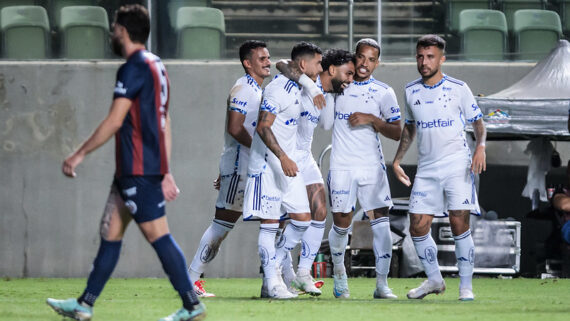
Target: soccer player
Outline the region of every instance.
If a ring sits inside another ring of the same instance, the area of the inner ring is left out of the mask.
[[[258,121],[251,148],[244,204],[244,219],[261,218],[258,248],[269,297],[281,299],[296,297],[297,295],[289,292],[276,268],[276,257],[275,238],[282,212],[286,212],[291,219],[287,235],[296,245],[310,224],[310,210],[303,178],[298,174],[299,168],[293,159],[296,148],[297,127],[302,109],[300,101],[300,89],[298,84],[279,73],[265,89],[259,111]],[[292,48],[291,59],[297,63],[302,71],[314,81],[322,70],[321,64],[322,52],[316,45],[305,42],[301,42]]]
[[[285,251],[287,256],[283,263],[282,270],[286,285],[291,284],[298,289],[313,295],[320,295],[321,291],[316,287],[313,279],[310,274],[311,267],[320,248],[324,232],[326,216],[327,215],[325,190],[321,172],[313,157],[311,149],[314,130],[318,125],[325,126],[321,120],[321,109],[314,102],[321,93],[334,93],[339,94],[352,82],[354,73],[354,55],[347,51],[339,49],[331,49],[324,53],[321,65],[323,70],[319,75],[316,83],[307,76],[303,74],[293,62],[289,64],[280,62],[276,65],[287,77],[298,81],[303,87],[301,98],[301,102],[303,109],[298,127],[295,160],[305,183],[311,211],[311,224],[301,238],[302,248],[301,255],[296,276],[290,262],[290,251],[298,244],[288,234],[292,232],[288,227],[283,234],[283,242],[278,243],[277,248],[278,255]],[[329,106],[324,109],[334,109],[334,103]]]
[[[401,140],[392,165],[396,177],[408,187],[412,183],[400,165],[401,161],[417,133],[418,139],[418,167],[411,193],[409,206],[410,220],[410,231],[415,247],[428,279],[418,287],[409,291],[407,297],[411,299],[420,299],[431,293],[444,293],[445,283],[440,272],[437,259],[437,247],[430,233],[431,224],[434,216],[449,211],[449,219],[455,242],[455,251],[460,277],[459,300],[473,300],[472,279],[474,260],[474,245],[469,228],[470,212],[479,211],[474,181],[474,172],[479,174],[486,169],[485,152],[485,144],[486,132],[481,112],[467,84],[442,73],[441,66],[445,60],[445,42],[441,37],[434,35],[424,35],[417,41],[416,54],[417,67],[421,77],[407,85],[405,91],[406,117]],[[465,121],[472,124],[476,140],[476,148],[472,158],[464,133]]]
[[[388,214],[392,204],[385,164],[378,133],[397,141],[400,137],[400,110],[393,88],[373,78],[372,73],[379,64],[381,49],[375,40],[367,38],[357,42],[355,54],[356,70],[353,83],[340,95],[336,98],[329,175],[328,180],[330,201],[334,224],[329,232],[329,242],[334,269],[333,277],[334,281],[333,295],[338,298],[348,298],[350,295],[344,263],[344,257],[355,204],[357,199],[364,211],[373,211],[373,217],[370,222],[373,233],[373,245],[376,261],[376,288],[373,294],[373,298],[388,299],[397,298],[388,286],[387,277],[389,270],[392,251],[392,241]]]
[[[194,288],[198,296],[202,297],[215,296],[205,291],[203,284],[199,279],[206,266],[216,255],[222,242],[231,230],[242,213],[243,203],[243,196],[247,174],[247,167],[253,132],[255,128],[259,108],[261,101],[262,90],[260,86],[265,78],[269,76],[271,63],[269,53],[265,43],[260,41],[251,40],[243,43],[240,47],[239,52],[240,60],[246,74],[238,79],[230,91],[227,102],[225,141],[219,167],[220,173],[220,188],[213,221],[204,233],[194,257],[190,265],[190,278],[194,281]]]
[[[90,320],[92,316],[92,307],[110,276],[119,258],[122,240],[128,224],[134,219],[146,239],[154,248],[170,281],[182,299],[183,307],[173,314],[160,320],[169,321],[202,320],[205,316],[205,306],[198,301],[188,274],[183,254],[170,233],[165,213],[165,201],[175,200],[179,192],[169,168],[171,144],[171,130],[168,112],[169,102],[169,80],[164,66],[159,58],[144,48],[150,29],[148,11],[141,5],[127,5],[119,8],[115,15],[111,44],[114,52],[125,58],[126,62],[118,70],[112,105],[108,115],[80,148],[64,160],[62,169],[65,176],[76,177],[75,169],[84,159],[86,155],[95,150],[115,135],[116,143],[116,172],[101,222],[101,243],[83,294],[77,299],[59,300],[48,298],[46,303],[60,314],[78,320]]]

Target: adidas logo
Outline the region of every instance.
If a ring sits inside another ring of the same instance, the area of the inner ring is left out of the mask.
[[[467,258],[463,257],[460,257],[456,260],[461,261],[468,262],[469,260]]]
[[[420,99],[416,100],[416,102],[412,105],[416,106],[417,105],[421,105],[421,102],[418,100]]]
[[[461,204],[470,204],[469,200],[467,199]]]
[[[390,199],[390,197],[388,196],[386,196],[385,201],[389,201]]]

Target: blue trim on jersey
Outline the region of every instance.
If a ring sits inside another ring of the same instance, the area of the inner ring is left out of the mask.
[[[482,112],[481,114],[480,112],[478,115],[470,119],[467,119],[467,122],[472,123],[482,118],[483,116]]]
[[[405,124],[415,124],[415,120],[405,119]]]
[[[411,82],[406,85],[406,90],[407,88],[420,83],[422,82],[422,79],[420,78],[417,79]]]
[[[386,122],[390,123],[401,119],[401,117],[399,114],[398,116],[387,119]]]
[[[258,88],[261,89],[261,87],[260,86],[252,76],[246,73],[245,75],[247,79],[247,83],[250,85],[254,85]]]
[[[237,112],[244,115],[247,115],[247,111],[239,108],[233,107],[228,107],[228,110],[231,111]]]
[[[296,82],[292,80],[288,80],[284,87],[285,90],[289,93],[290,93],[293,87],[298,87],[296,88],[300,89],[300,85],[296,83]]]
[[[263,101],[260,107],[260,111],[265,111],[269,112],[273,114],[277,114],[276,109],[276,107],[272,106],[269,104],[268,104],[266,100],[263,100]]]
[[[370,79],[373,79],[373,83],[382,87],[386,89],[390,88],[389,87],[388,85],[384,83],[373,78]]]
[[[427,89],[434,89],[438,87],[444,83],[447,78],[446,74],[445,76],[444,74],[443,77],[439,82],[432,86],[426,85],[426,84],[422,82],[423,87]]]
[[[353,82],[354,85],[362,86],[363,85],[367,85],[371,83],[373,83],[382,87],[386,89],[390,88],[389,87],[388,85],[382,82],[377,80],[373,77],[371,77],[367,80],[362,82],[354,81]]]
[[[462,86],[465,84],[463,81],[456,79],[452,77],[450,77],[446,75],[445,76],[446,80],[448,80],[448,81],[459,85]]]

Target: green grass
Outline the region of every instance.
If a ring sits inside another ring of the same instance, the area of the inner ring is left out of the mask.
[[[458,302],[458,279],[447,277],[447,292],[443,295],[431,295],[421,300],[408,300],[405,296],[409,289],[420,284],[423,279],[390,279],[390,285],[399,299],[389,301],[371,299],[375,284],[375,279],[355,278],[349,280],[351,298],[347,300],[336,300],[332,294],[332,279],[327,279],[322,297],[316,298],[302,296],[296,300],[283,301],[259,299],[260,279],[207,279],[207,289],[218,296],[202,300],[208,308],[207,320],[290,321],[305,320],[326,321],[343,320],[419,320],[424,321],[465,320],[514,320],[518,321],[535,320],[545,321],[570,320],[570,279],[554,279],[546,280],[517,278],[513,279],[480,278],[473,280],[476,300],[471,302]],[[166,279],[111,279],[94,308],[94,321],[131,320],[157,320],[177,310],[181,304],[178,297]],[[85,285],[85,279],[43,279],[0,279],[0,321],[43,320],[63,320],[44,303],[47,297],[63,298],[78,297]]]

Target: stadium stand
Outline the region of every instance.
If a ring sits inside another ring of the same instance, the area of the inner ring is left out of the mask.
[[[49,24],[47,12],[42,6],[11,6],[3,8],[0,15],[1,27],[3,38],[3,57],[10,59],[43,59],[48,58],[49,41],[48,40]]]
[[[177,24],[176,21],[178,10],[183,7],[210,7],[210,0],[170,0],[167,5],[168,7],[168,13],[170,21],[172,27],[175,28]]]
[[[178,35],[178,58],[187,59],[220,59],[224,53],[225,35],[225,27],[224,16],[221,10],[213,8],[203,7],[183,7],[178,10],[176,31]]]
[[[534,60],[541,59],[551,51],[557,44],[562,35],[562,29],[560,19],[556,12],[547,10],[540,10],[525,9],[514,12],[513,27],[513,33],[515,41],[515,48],[518,59],[527,60]]]
[[[38,1],[34,0],[0,0],[0,10],[6,7],[13,6],[22,6],[27,5],[25,6],[32,5],[39,5]]]
[[[68,6],[61,9],[61,24],[59,28],[61,34],[62,48],[62,55],[64,58],[77,59],[102,59],[106,57],[107,53],[109,33],[109,23],[107,13],[102,7],[94,6]]]
[[[53,26],[57,27],[61,26],[61,11],[64,7],[71,6],[93,6],[97,5],[97,0],[52,0],[49,7],[50,15],[51,22]]]
[[[507,24],[505,16],[501,11],[485,9],[469,9],[461,11],[459,18],[459,30],[461,41],[462,52],[466,60],[493,61],[505,59],[505,54],[507,51],[507,34],[508,36]]]
[[[447,0],[447,10],[446,14],[447,20],[447,30],[450,32],[459,32],[459,24],[460,14],[463,10],[470,9],[492,9],[492,5],[491,0]]]
[[[513,26],[514,12],[518,10],[525,9],[546,9],[546,0],[497,0],[499,5],[500,10],[504,12],[506,17],[509,30],[513,30]]]

